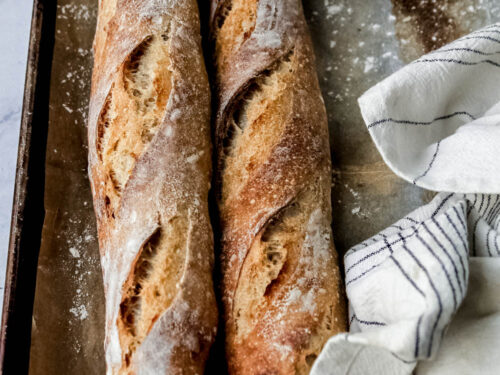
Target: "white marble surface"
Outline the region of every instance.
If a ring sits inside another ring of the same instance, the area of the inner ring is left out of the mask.
[[[3,294],[9,237],[13,195],[17,156],[18,142],[25,76],[33,0],[0,0],[0,86],[0,217],[0,302],[3,302]]]

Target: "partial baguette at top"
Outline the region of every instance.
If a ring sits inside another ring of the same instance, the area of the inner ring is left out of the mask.
[[[346,329],[346,317],[336,254],[332,242],[330,196],[331,172],[326,114],[315,71],[313,53],[300,1],[294,0],[230,0],[212,2],[211,23],[217,79],[216,152],[218,171],[216,176],[221,224],[223,295],[228,363],[231,374],[307,374],[325,342],[331,336]]]
[[[196,0],[148,0],[136,2],[120,0],[101,0],[94,48],[95,56],[89,119],[89,171],[97,220],[106,299],[106,360],[109,374],[202,374],[216,328],[217,314],[212,282],[213,244],[207,203],[210,180],[210,95],[200,44],[198,11]]]

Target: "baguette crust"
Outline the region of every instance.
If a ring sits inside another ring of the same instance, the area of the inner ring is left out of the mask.
[[[95,60],[92,82],[88,131],[89,141],[89,172],[97,221],[106,300],[106,333],[105,346],[108,374],[201,374],[216,332],[217,311],[212,282],[213,242],[207,203],[210,180],[210,92],[202,55],[197,4],[195,0],[101,0],[94,49]]]
[[[222,289],[226,330],[226,348],[230,374],[307,374],[325,342],[331,336],[346,329],[346,316],[340,278],[331,230],[331,165],[326,112],[316,76],[312,47],[300,0],[213,0],[211,12],[212,39],[214,43],[218,108],[216,115],[215,143],[218,170],[216,178],[221,226],[221,247]]]

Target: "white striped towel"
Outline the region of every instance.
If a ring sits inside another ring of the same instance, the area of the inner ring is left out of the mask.
[[[382,232],[349,250],[345,257],[346,288],[349,301],[350,332],[330,338],[314,365],[312,375],[410,374],[414,371],[418,374],[500,374],[500,285],[500,194],[500,174],[500,24],[495,24],[460,39],[415,61],[366,92],[359,100],[361,111],[370,133],[385,161],[397,175],[421,187],[440,192],[431,203],[418,209]]]

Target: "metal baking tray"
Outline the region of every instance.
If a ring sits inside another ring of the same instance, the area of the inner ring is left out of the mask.
[[[87,169],[86,127],[92,62],[91,49],[97,14],[97,0],[35,0],[26,81],[4,303],[0,350],[1,372],[7,374],[104,374],[103,342],[104,322],[104,301],[95,225]],[[371,141],[358,109],[357,99],[364,91],[414,58],[474,29],[500,20],[500,6],[496,0],[370,0],[303,0],[315,48],[318,74],[328,114],[334,172],[332,178],[333,224],[336,247],[341,254],[357,243],[374,234],[410,211],[427,202],[433,195],[399,179],[386,167]],[[207,372],[220,374],[223,352],[220,341],[212,355]],[[208,17],[207,1],[200,1],[202,22]]]

